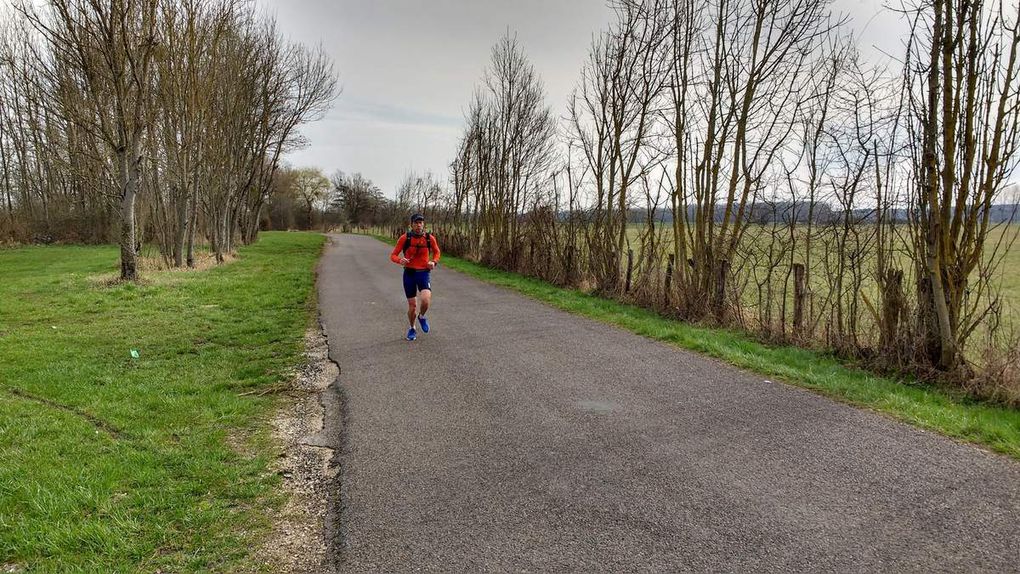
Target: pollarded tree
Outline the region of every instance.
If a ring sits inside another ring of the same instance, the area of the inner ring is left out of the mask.
[[[754,0],[747,2],[716,0],[705,6],[674,0],[672,9],[660,13],[672,26],[671,126],[677,154],[676,186],[678,211],[691,212],[690,224],[674,228],[677,252],[688,256],[688,268],[681,277],[698,310],[710,309],[718,316],[725,314],[726,288],[730,262],[735,258],[749,224],[753,206],[780,171],[778,167],[797,121],[797,111],[810,94],[806,87],[813,56],[833,26],[825,0]]]
[[[632,188],[663,160],[661,147],[655,145],[657,112],[663,94],[670,81],[667,52],[671,22],[659,16],[666,8],[666,1],[618,0],[612,4],[617,13],[617,20],[610,29],[594,42],[579,85],[572,98],[569,120],[572,140],[583,155],[593,188],[592,214],[594,226],[589,237],[591,269],[602,292],[617,291],[620,276],[620,259],[625,244],[628,212],[634,202]]]
[[[477,188],[478,232],[483,258],[509,268],[516,266],[521,238],[520,214],[533,205],[535,196],[542,193],[547,173],[554,157],[553,149],[555,121],[545,101],[544,87],[532,64],[528,60],[516,38],[508,33],[492,48],[490,68],[485,72],[485,87],[476,93],[470,114],[471,120],[467,130],[470,149],[477,155],[474,159],[475,171],[474,184]]]
[[[915,24],[910,37],[907,73],[911,138],[913,143],[914,255],[919,278],[919,330],[929,362],[947,371],[961,364],[965,342],[990,310],[982,278],[975,278],[975,271],[987,262],[991,210],[1017,164],[1020,139],[1020,31],[1016,7],[976,0],[932,0],[913,10]]]

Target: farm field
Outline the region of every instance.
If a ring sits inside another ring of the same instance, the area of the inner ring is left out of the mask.
[[[998,245],[1003,254],[1002,259],[993,277],[993,285],[1002,296],[1002,323],[1007,329],[1020,328],[1020,241],[1014,240],[1020,236],[1020,224],[997,225],[990,233],[988,245],[992,247]],[[751,226],[746,234],[740,260],[739,275],[742,284],[741,299],[744,305],[753,311],[757,304],[757,292],[755,278],[764,282],[764,272],[767,268],[765,253],[769,247],[767,238],[771,230],[765,226]],[[823,299],[831,289],[826,280],[827,273],[824,264],[826,253],[825,242],[815,238],[812,248],[812,260],[809,275],[809,287],[816,298]],[[627,232],[625,249],[633,249],[636,257],[640,250],[642,237],[646,235],[646,224],[629,224]],[[878,296],[872,269],[866,264],[861,274],[862,280],[861,289],[873,301],[877,301]],[[670,246],[672,230],[669,224],[657,224],[657,241],[667,252],[672,252]],[[904,285],[910,295],[908,279],[912,274],[912,264],[906,254],[901,252],[899,256],[900,266],[906,273]],[[784,281],[789,269],[789,253],[784,260],[774,271],[773,280]],[[367,231],[378,236],[388,236],[392,231],[384,228],[373,228]],[[801,262],[805,259],[802,254],[805,243],[800,241],[796,261]],[[905,227],[897,240],[903,244],[907,241]],[[667,258],[664,253],[659,264],[661,270],[665,271]],[[626,254],[621,259],[621,276],[625,273],[626,259]],[[835,265],[835,252],[830,250],[828,256],[831,263]],[[788,291],[792,292],[792,273],[790,273]],[[782,290],[783,286],[774,284],[773,288]],[[451,227],[444,227],[443,231],[450,232]]]
[[[1009,328],[1020,328],[1020,242],[1014,240],[1020,233],[1020,224],[999,225],[989,235],[989,246],[1001,245],[1002,260],[993,278],[993,284],[1001,293],[1003,305],[1003,324]],[[746,283],[742,296],[745,305],[753,307],[757,301],[754,278],[762,279],[766,268],[764,255],[769,246],[767,239],[770,229],[763,226],[750,227],[744,240],[742,275]],[[824,260],[826,256],[824,243],[816,239],[812,249],[812,269],[809,275],[809,287],[816,295],[827,293],[830,289],[825,278]],[[628,227],[627,242],[637,252],[646,229],[644,224],[633,224]],[[863,274],[862,291],[877,300],[877,292],[872,271],[866,268]],[[670,241],[672,230],[667,224],[657,230],[659,241]],[[901,267],[909,272],[911,264],[906,254],[900,253]],[[786,274],[789,264],[778,266],[774,277]],[[800,243],[797,261],[803,261],[803,242]],[[830,261],[834,261],[834,253],[829,252]],[[754,258],[758,258],[758,268],[754,264]],[[899,241],[907,241],[901,234]],[[792,292],[792,278],[789,288]]]

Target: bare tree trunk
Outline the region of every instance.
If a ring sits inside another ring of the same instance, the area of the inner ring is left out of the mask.
[[[195,268],[196,264],[195,253],[195,235],[198,219],[198,188],[197,184],[198,172],[196,169],[195,176],[196,181],[190,199],[190,209],[189,222],[187,228],[187,254],[186,263],[189,268]]]
[[[137,169],[136,162],[128,156],[128,152],[125,150],[117,154],[117,162],[122,191],[120,206],[121,225],[120,238],[121,268],[120,276],[122,280],[134,281],[137,277],[137,264],[135,214],[135,205],[137,185]]]

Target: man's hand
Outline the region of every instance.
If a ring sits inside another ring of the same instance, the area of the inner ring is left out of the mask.
[[[433,261],[429,261],[428,264],[428,268],[431,270],[435,268],[436,263]]]
[[[410,261],[410,260],[404,257],[401,257],[399,261],[400,264],[404,266],[406,266]]]

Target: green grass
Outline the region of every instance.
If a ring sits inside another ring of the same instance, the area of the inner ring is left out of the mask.
[[[274,452],[265,422],[277,399],[250,391],[272,390],[301,359],[304,333],[314,309],[314,268],[324,237],[314,234],[267,233],[254,245],[242,249],[234,263],[204,271],[149,273],[140,284],[107,284],[95,278],[112,276],[118,265],[114,247],[30,247],[0,250],[0,487],[0,569],[37,572],[223,571],[238,568],[268,527],[265,509],[279,502],[275,489],[280,480],[267,469]],[[241,450],[227,445],[243,436]]]
[[[646,337],[716,357],[734,365],[856,405],[884,413],[914,425],[987,447],[1020,460],[1020,411],[994,405],[978,403],[968,398],[915,382],[894,380],[843,365],[834,358],[817,352],[788,346],[776,347],[765,345],[746,335],[729,330],[700,327],[665,318],[645,309],[616,302],[577,291],[560,288],[542,281],[488,268],[462,259],[443,256],[445,266],[494,284],[514,290],[563,310],[614,325]]]

